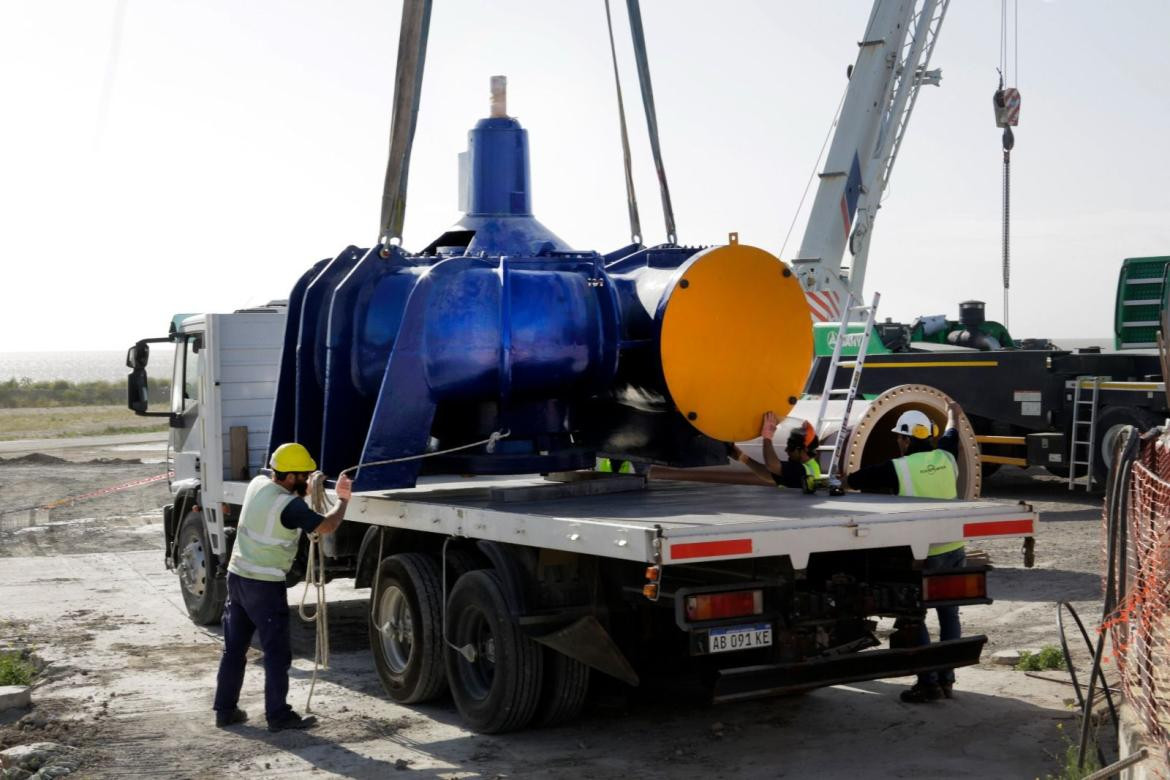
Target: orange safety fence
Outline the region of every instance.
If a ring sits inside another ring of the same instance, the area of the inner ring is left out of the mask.
[[[1142,443],[1140,452],[1131,469],[1125,527],[1117,555],[1118,605],[1101,628],[1110,631],[1113,642],[1112,660],[1120,676],[1123,693],[1147,731],[1149,738],[1161,749],[1163,762],[1170,756],[1170,440],[1161,437]]]

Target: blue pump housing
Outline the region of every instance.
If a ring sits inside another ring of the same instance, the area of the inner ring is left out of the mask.
[[[647,249],[634,244],[607,255],[573,250],[532,216],[527,133],[513,117],[482,119],[469,134],[468,150],[461,157],[465,214],[456,225],[415,255],[395,246],[351,247],[311,267],[292,289],[270,450],[287,441],[299,441],[318,457],[320,469],[332,475],[355,465],[414,456],[482,440],[495,431],[509,431],[489,452],[484,445],[444,456],[360,468],[355,483],[359,491],[412,487],[421,470],[454,473],[531,473],[591,467],[596,452],[681,465],[724,462],[723,446],[703,436],[672,411],[655,345],[662,298],[696,249],[671,246]]]

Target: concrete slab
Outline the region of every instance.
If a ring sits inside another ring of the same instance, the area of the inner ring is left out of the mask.
[[[13,710],[26,708],[31,705],[31,688],[28,686],[0,686],[0,713],[7,712]]]

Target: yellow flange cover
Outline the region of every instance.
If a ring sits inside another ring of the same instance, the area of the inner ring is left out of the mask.
[[[783,419],[803,391],[813,356],[812,322],[809,308],[795,274],[773,254],[755,247],[734,243],[709,249],[694,257],[671,291],[663,316],[660,349],[667,387],[679,411],[702,433],[722,441],[745,441],[758,436],[762,414],[770,409]]]

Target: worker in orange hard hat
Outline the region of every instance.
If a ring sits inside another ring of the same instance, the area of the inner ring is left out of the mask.
[[[822,473],[816,456],[820,443],[815,430],[808,421],[802,421],[801,425],[790,433],[785,446],[787,460],[780,460],[774,448],[773,439],[780,420],[771,410],[764,414],[761,425],[762,448],[765,460],[762,464],[751,458],[734,444],[730,447],[730,456],[747,466],[764,483],[783,487],[798,488],[812,494],[822,479]]]
[[[325,517],[312,510],[303,499],[307,492],[309,476],[318,469],[308,451],[298,443],[286,443],[276,448],[270,460],[271,474],[254,477],[245,494],[227,574],[228,594],[223,613],[224,650],[219,667],[214,708],[218,728],[247,721],[247,715],[238,705],[248,650],[254,633],[259,633],[264,656],[266,717],[269,731],[310,728],[317,719],[298,715],[287,703],[288,675],[291,659],[286,577],[296,555],[302,533],[330,534],[342,523],[351,493],[351,480],[343,475],[337,480],[336,493],[340,504]]]

